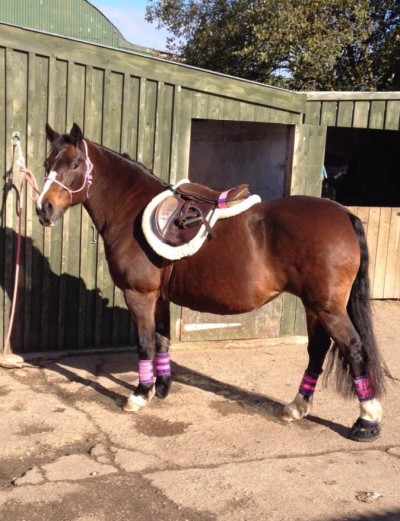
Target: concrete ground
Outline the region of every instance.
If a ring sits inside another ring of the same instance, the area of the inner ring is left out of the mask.
[[[306,364],[306,350],[303,342],[293,338],[276,341],[248,341],[179,346],[172,350],[174,384],[170,395],[164,402],[156,399],[139,414],[124,413],[119,406],[137,382],[136,357],[131,353],[101,354],[38,361],[18,369],[0,369],[0,520],[9,521],[145,521],[259,521],[313,521],[400,520],[400,435],[399,396],[400,360],[398,349],[400,326],[400,302],[376,302],[375,321],[378,339],[394,378],[383,401],[384,417],[382,437],[373,443],[354,443],[347,438],[350,427],[359,414],[356,400],[345,401],[331,389],[320,386],[316,392],[312,416],[293,424],[284,424],[278,418],[282,405],[294,397]]]

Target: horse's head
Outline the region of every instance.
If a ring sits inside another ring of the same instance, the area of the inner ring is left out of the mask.
[[[41,223],[46,226],[53,226],[71,205],[82,203],[87,199],[92,178],[91,173],[93,167],[88,155],[87,145],[83,138],[82,132],[78,125],[74,123],[69,134],[59,135],[46,123],[47,136],[51,144],[50,152],[44,163],[46,175],[43,189],[36,203],[36,211]]]

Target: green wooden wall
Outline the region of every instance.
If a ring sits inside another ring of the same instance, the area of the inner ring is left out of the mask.
[[[4,194],[1,211],[0,244],[0,337],[4,338],[8,325],[14,272],[17,220],[15,210],[15,190],[4,193],[5,180],[13,165],[12,132],[19,132],[28,166],[40,181],[43,174],[43,161],[46,155],[45,124],[47,120],[58,132],[69,130],[73,122],[77,122],[89,138],[118,151],[127,152],[154,170],[163,179],[174,182],[188,175],[191,121],[196,118],[288,124],[300,136],[301,150],[313,149],[311,127],[298,130],[305,116],[306,96],[157,59],[0,24],[0,118],[5,124],[0,126],[0,141],[3,151],[0,155],[1,181]],[[77,206],[67,213],[62,224],[52,229],[45,229],[39,225],[31,198],[24,193],[22,261],[17,314],[11,346],[14,352],[94,348],[127,345],[135,340],[121,292],[111,283],[101,241],[97,236],[85,211]],[[314,190],[314,181],[307,189],[300,179],[319,168],[305,156],[295,169],[291,180],[294,191]],[[319,136],[314,142],[320,144]]]
[[[382,92],[368,93],[346,92],[316,92],[307,94],[307,111],[305,119],[305,123],[324,126],[387,130],[400,130],[400,92]]]

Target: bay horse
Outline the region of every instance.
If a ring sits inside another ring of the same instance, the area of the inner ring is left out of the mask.
[[[144,209],[151,200],[167,188],[166,184],[142,165],[85,138],[79,126],[74,123],[69,134],[59,134],[46,124],[46,133],[51,145],[49,154],[44,164],[46,175],[43,189],[36,203],[36,211],[42,225],[53,226],[71,205],[83,204],[104,241],[106,255],[111,276],[115,284],[121,289],[135,325],[137,337],[139,384],[122,408],[127,411],[138,411],[148,404],[154,394],[161,399],[168,395],[172,382],[169,357],[170,331],[169,302],[198,311],[227,315],[242,313],[259,308],[285,291],[299,297],[305,307],[308,333],[308,363],[294,400],[283,408],[281,419],[285,421],[299,420],[309,414],[317,381],[322,372],[326,355],[330,352],[329,370],[335,369],[337,388],[346,396],[357,396],[361,413],[350,431],[350,438],[357,441],[370,441],[380,436],[382,409],[379,400],[385,389],[383,364],[374,336],[371,315],[368,273],[368,252],[362,222],[338,203],[310,196],[294,196],[258,203],[239,215],[217,222],[214,228],[216,237],[206,241],[199,251],[193,255],[173,262],[167,261],[152,251],[142,232],[141,221]],[[167,295],[162,290],[166,269],[170,272]]]

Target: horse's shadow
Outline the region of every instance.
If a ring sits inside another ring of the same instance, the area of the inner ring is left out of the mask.
[[[35,245],[32,239],[23,235],[20,237],[21,245],[18,284],[15,315],[10,344],[13,353],[25,353],[41,351],[78,350],[135,344],[135,334],[129,311],[110,302],[115,296],[111,293],[110,298],[103,296],[99,288],[89,289],[83,278],[65,273],[58,274],[53,271],[49,261]],[[0,213],[0,287],[8,297],[8,301],[11,305],[13,297],[18,239],[18,235],[15,230],[3,225],[4,206]]]
[[[174,392],[174,383],[199,389],[207,393],[211,393],[227,400],[235,402],[243,407],[250,413],[268,417],[268,420],[286,425],[280,418],[284,404],[272,397],[244,389],[218,380],[205,374],[172,361],[173,386],[171,391]],[[135,386],[126,382],[126,377],[119,377],[118,375],[126,372],[127,355],[130,361],[130,367],[136,367],[137,357],[134,353],[129,354],[123,353],[121,360],[113,363],[112,372],[106,369],[108,364],[104,364],[104,356],[97,357],[100,362],[93,363],[92,357],[83,356],[63,358],[60,363],[56,362],[46,367],[72,382],[76,382],[93,389],[100,395],[107,398],[108,404],[113,407],[121,407],[126,398],[126,394],[121,394],[115,390],[105,386],[100,382],[89,377],[80,376],[78,372],[83,372],[96,378],[100,376],[104,377],[113,383],[131,393],[135,390]],[[331,430],[342,437],[347,439],[349,434],[349,428],[334,422],[311,415],[297,424],[305,428],[312,428],[312,425],[321,425]],[[111,355],[106,355],[109,360]]]

